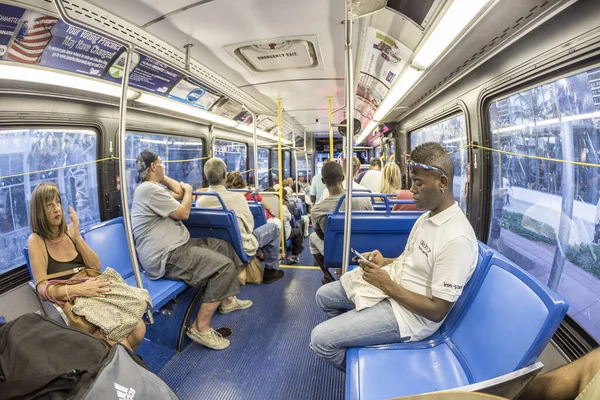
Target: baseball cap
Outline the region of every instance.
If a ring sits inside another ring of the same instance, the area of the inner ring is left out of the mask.
[[[138,172],[138,176],[137,183],[141,182],[145,177],[147,171],[151,163],[155,162],[159,156],[155,151],[146,149],[139,154],[136,159],[136,167]]]

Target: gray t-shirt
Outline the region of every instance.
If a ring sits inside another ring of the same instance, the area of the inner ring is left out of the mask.
[[[143,182],[135,190],[131,213],[132,227],[137,253],[143,268],[151,279],[159,279],[164,275],[167,258],[169,253],[187,242],[190,237],[189,232],[182,222],[169,216],[180,204],[165,187],[153,182]]]
[[[327,214],[335,209],[342,195],[343,194],[328,197],[313,207],[311,214],[313,226],[318,228],[325,233],[325,227],[327,218]],[[370,197],[352,198],[352,210],[361,211],[373,211],[373,208]],[[346,200],[345,199],[340,208],[341,210],[345,209]]]

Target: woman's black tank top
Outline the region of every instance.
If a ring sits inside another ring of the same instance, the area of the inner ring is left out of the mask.
[[[47,275],[65,271],[76,268],[81,267],[85,267],[84,261],[75,244],[68,234],[65,233],[69,238],[75,247],[77,255],[73,260],[64,262],[53,259],[50,254],[47,247],[45,239],[44,242],[48,257]],[[69,279],[69,277],[59,278],[62,279]]]

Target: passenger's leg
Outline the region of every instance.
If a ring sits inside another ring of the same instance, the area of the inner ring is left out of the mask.
[[[304,237],[308,237],[309,236],[309,232],[310,218],[308,215],[302,215],[302,219],[304,223],[304,231],[303,233]]]
[[[568,400],[575,399],[583,390],[600,370],[600,349],[596,349],[585,356],[573,362],[552,371],[539,376],[534,379],[531,384],[527,386],[519,398],[523,400]]]
[[[266,224],[254,230],[254,234],[258,241],[259,245],[263,252],[265,268],[263,282],[267,284],[272,283],[280,279],[284,276],[284,271],[279,269],[280,240],[281,240],[280,232],[274,224]]]
[[[398,327],[391,305],[387,299],[371,307],[360,311],[351,310],[326,321],[315,327],[312,332],[310,346],[315,353],[341,370],[345,370],[345,359],[347,347],[377,345],[398,342],[401,336]],[[339,285],[335,282],[322,287],[319,291],[330,286]]]
[[[291,233],[292,245],[292,255],[298,256],[303,250],[303,243],[302,230],[301,230],[297,228],[293,228]]]
[[[140,320],[134,329],[126,339],[130,346],[131,350],[135,352],[144,338],[146,331],[146,325],[143,320]]]
[[[355,308],[355,304],[348,298],[342,286],[341,282],[337,281],[324,285],[318,289],[315,296],[317,305],[326,313],[329,318],[335,317],[347,311]]]
[[[324,284],[335,281],[335,279],[324,265],[324,241],[318,237],[318,235],[314,232],[309,236],[310,252],[321,269],[323,273],[322,283]]]

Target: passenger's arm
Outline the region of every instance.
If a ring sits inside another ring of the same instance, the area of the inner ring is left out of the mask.
[[[181,220],[187,220],[190,214],[192,203],[192,194],[193,190],[191,185],[181,182],[180,183],[180,188],[183,193],[183,197],[182,201],[179,205],[176,210],[170,213],[169,216],[174,219]]]
[[[375,264],[361,260],[359,262],[364,271],[363,278],[369,283],[381,290],[402,306],[415,313],[427,319],[435,322],[439,322],[443,320],[452,307],[453,303],[439,298],[434,297],[430,298],[413,292],[406,289],[393,281],[385,270]]]
[[[82,256],[84,263],[86,267],[100,271],[101,267],[101,263],[98,256],[87,244],[83,239],[81,235],[79,222],[77,214],[71,206],[68,207],[70,218],[70,222],[68,226],[68,233],[75,244],[78,251]]]
[[[311,193],[310,198],[313,205],[316,203],[316,195],[312,195]]]
[[[28,240],[28,249],[31,269],[34,281],[35,283],[47,275],[48,259],[46,250],[42,238],[36,234],[31,234]],[[104,297],[106,292],[111,290],[104,287],[110,285],[110,281],[93,279],[83,283],[75,284],[69,286],[69,298],[80,296],[87,297]],[[60,301],[67,301],[65,285],[60,284],[56,285],[51,284],[47,289],[51,297]],[[44,298],[44,293],[48,284],[46,281],[37,284],[36,289],[39,295]]]
[[[177,200],[181,200],[184,196],[184,191],[182,187],[181,182],[177,182],[176,180],[172,179],[165,175],[161,183],[166,186],[169,190],[172,196]]]

